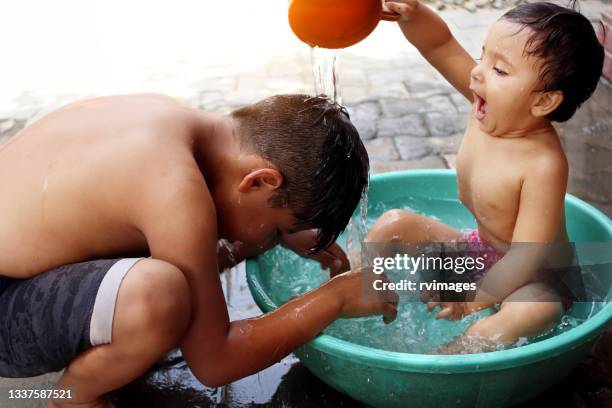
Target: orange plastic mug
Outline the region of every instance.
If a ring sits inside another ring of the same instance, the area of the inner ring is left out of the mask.
[[[292,30],[299,39],[311,46],[334,49],[343,48],[356,44],[368,36],[376,27],[381,19],[385,20],[394,21],[400,18],[398,14],[383,10],[382,0],[290,0],[289,9],[289,23]]]

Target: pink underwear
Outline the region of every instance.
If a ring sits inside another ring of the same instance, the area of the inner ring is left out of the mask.
[[[476,270],[471,273],[471,277],[476,281],[480,280],[492,266],[500,260],[505,255],[491,246],[483,242],[479,234],[478,229],[465,231],[459,241],[465,243],[470,244],[468,248],[475,256],[483,258],[483,262],[485,267],[481,270]]]
[[[488,271],[493,265],[503,258],[504,253],[498,251],[491,246],[483,242],[477,229],[464,231],[459,241],[470,244],[468,249],[476,256],[482,257],[485,267],[481,270],[476,270],[471,273],[470,276],[474,281],[479,281]],[[572,299],[562,298],[562,305],[565,311],[568,311],[571,307],[573,303]]]

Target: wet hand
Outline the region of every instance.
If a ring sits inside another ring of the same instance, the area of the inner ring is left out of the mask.
[[[297,232],[293,234],[284,234],[281,239],[283,246],[287,247],[302,257],[315,260],[320,264],[322,269],[329,269],[332,277],[338,274],[350,270],[350,263],[343,249],[336,243],[332,244],[329,248],[322,250],[315,254],[310,254],[309,251],[315,244],[318,231],[315,229]]]
[[[375,279],[381,279],[386,282],[388,281],[385,275],[374,275],[369,267],[356,271],[351,271],[343,273],[334,277],[330,283],[335,284],[338,291],[341,302],[341,310],[340,317],[349,318],[361,317],[375,315],[382,315],[384,323],[388,324],[394,321],[397,316],[397,307],[399,300],[399,295],[394,291],[390,290],[378,291],[372,290],[372,281]]]
[[[427,308],[429,312],[432,312],[435,308],[439,306],[442,310],[435,314],[435,318],[438,319],[444,318],[450,320],[454,320],[461,319],[464,315],[464,302],[449,302],[431,301],[427,303]]]
[[[385,0],[385,6],[391,11],[396,13],[400,15],[399,22],[405,22],[410,20],[416,13],[420,5],[419,0]]]
[[[427,304],[428,311],[432,312],[438,305],[442,310],[435,314],[436,319],[444,318],[450,320],[458,320],[475,312],[494,306],[495,302],[451,302],[429,301]]]

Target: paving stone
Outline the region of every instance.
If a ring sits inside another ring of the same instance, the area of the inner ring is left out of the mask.
[[[374,87],[383,86],[383,85],[399,83],[403,81],[406,81],[415,76],[409,69],[403,67],[398,69],[390,69],[388,68],[374,71],[370,71],[368,74],[369,83]]]
[[[435,95],[426,99],[427,103],[431,108],[432,111],[436,111],[441,112],[444,114],[451,113],[456,113],[457,109],[453,103],[450,99],[448,95]]]
[[[410,160],[420,158],[428,155],[432,153],[433,149],[429,143],[428,138],[404,136],[405,137],[395,137],[395,144],[402,160]]]
[[[363,140],[368,140],[376,137],[377,131],[377,120],[380,115],[380,110],[378,102],[364,102],[359,104],[347,107],[351,120],[359,132],[360,135]]]
[[[341,66],[339,70],[339,77],[342,84],[349,84],[352,86],[357,86],[366,87],[370,84],[368,76],[364,70],[361,67],[357,68],[345,68]]]
[[[27,120],[23,119],[8,119],[0,122],[0,138],[4,139],[9,138],[13,136],[25,127]]]
[[[252,103],[250,102],[244,102],[246,103],[238,104],[240,105],[226,104],[220,105],[212,109],[211,112],[213,112],[223,114],[229,114],[234,110],[240,107],[245,105],[247,103]]]
[[[591,204],[608,216],[610,218],[612,218],[612,204],[606,204],[594,202],[591,202]],[[612,394],[612,391],[610,391],[610,394]]]
[[[437,112],[433,112],[429,113],[426,113],[424,117],[427,126],[432,136],[448,136],[465,130],[467,122],[467,118],[465,114],[453,114]]]
[[[405,116],[409,114],[420,113],[427,110],[425,105],[428,103],[424,100],[419,98],[408,98],[404,99],[381,99],[380,101],[383,114],[387,117],[398,117]]]
[[[463,95],[456,91],[452,93],[449,96],[451,100],[457,109],[459,113],[468,113],[471,111],[472,105]]]
[[[378,122],[378,137],[414,136],[425,137],[429,134],[424,125],[423,119],[421,115],[409,115],[399,118],[381,118]]]
[[[595,177],[588,175],[571,174],[568,181],[568,187],[567,191],[571,194],[575,195],[589,202],[609,205],[612,204],[610,197],[612,194],[612,187],[609,181],[612,177],[612,172],[601,172],[600,175],[604,177]]]
[[[372,95],[367,87],[359,86],[351,86],[349,85],[345,86],[343,85],[341,89],[341,94],[343,103],[348,104],[356,104],[364,101],[373,99]]]
[[[403,82],[399,81],[385,84],[378,86],[372,86],[371,88],[370,97],[381,98],[405,98],[409,96],[408,90]]]
[[[427,156],[423,158],[414,160],[407,160],[388,162],[373,161],[371,164],[371,169],[373,174],[402,170],[425,169],[442,169],[446,168],[444,161],[439,156]]]
[[[34,105],[27,105],[13,104],[13,106],[2,107],[0,110],[0,116],[3,120],[12,119],[20,119],[27,120],[36,114],[41,109],[42,103],[41,101],[37,101]]]
[[[9,119],[1,121],[0,122],[0,134],[3,134],[13,128],[15,124],[15,120],[13,119]]]
[[[274,77],[266,76],[264,81],[259,83],[259,87],[263,87],[271,93],[293,93],[300,92],[307,89],[313,88],[312,81],[305,81],[300,75],[286,75],[281,77]],[[241,88],[243,85],[242,81],[240,81]],[[254,82],[252,85],[258,86]]]
[[[52,373],[30,378],[0,378],[0,408],[45,408],[47,405],[45,401],[32,399],[28,400],[20,400],[18,404],[11,402],[5,397],[8,396],[8,391],[12,389],[43,390],[52,389],[59,378],[62,372],[57,373]]]
[[[440,81],[430,80],[432,81],[423,81],[405,82],[405,85],[409,92],[410,96],[417,97],[425,98],[433,95],[444,94],[448,94],[454,91],[454,88],[448,84]]]
[[[457,155],[455,154],[446,154],[442,156],[447,168],[452,169],[456,169],[456,163]]]
[[[413,97],[404,99],[381,99],[382,110],[385,116],[392,117],[397,117],[415,113],[436,112],[449,112],[454,113],[458,111],[455,106],[451,101],[447,95],[435,95],[427,98],[417,98]]]
[[[247,104],[251,104],[273,95],[274,94],[267,90],[260,87],[261,88],[255,88],[248,90],[238,91],[230,93],[226,93],[221,105],[230,106],[243,106]]]
[[[438,137],[431,137],[427,139],[428,142],[436,154],[452,154],[457,153],[461,144],[463,137],[463,133],[458,133],[450,136]]]
[[[238,76],[220,76],[222,77],[208,78],[191,84],[192,89],[203,90],[230,92],[236,90],[238,85]]]
[[[388,160],[392,161],[401,158],[393,142],[393,138],[378,138],[368,141],[366,141],[365,146],[368,152],[370,160]]]
[[[214,110],[219,106],[224,104],[224,93],[220,91],[206,91],[200,93],[199,98],[199,102],[198,106],[200,110],[201,109],[210,111]]]

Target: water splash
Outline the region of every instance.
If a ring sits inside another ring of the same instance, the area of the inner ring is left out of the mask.
[[[314,82],[315,95],[327,95],[334,103],[342,104],[342,99],[339,85],[338,70],[339,50],[335,50],[316,47],[311,47],[311,59]]]
[[[475,338],[464,338],[460,337],[474,321],[496,312],[492,309],[483,310],[458,321],[436,320],[433,313],[428,312],[426,305],[416,301],[404,301],[399,304],[397,319],[393,323],[386,325],[379,316],[354,319],[339,319],[327,328],[324,333],[358,344],[384,350],[422,354],[437,353],[454,340],[459,340],[462,354],[480,352],[485,347],[490,351],[523,346],[559,335],[573,329],[600,311],[605,304],[596,302],[576,305],[551,330],[536,337],[518,339],[514,344],[504,344],[499,340],[495,344],[485,343]],[[275,289],[270,292],[273,302],[281,304],[300,294],[317,287],[329,278],[314,260],[306,260],[283,248],[276,248],[260,258],[260,268],[270,272],[264,274],[262,284],[266,287]],[[349,249],[351,265],[354,266],[354,256],[361,256],[358,250],[355,254],[354,249],[362,244],[365,233],[382,213],[394,207],[414,211],[414,208],[429,208],[459,219],[465,218],[456,209],[450,207],[450,201],[444,200],[432,201],[426,197],[410,196],[388,201],[368,204],[366,200],[362,201],[352,218],[351,223],[339,241]],[[395,281],[400,275],[396,276],[390,271],[390,280]],[[472,225],[461,225],[464,229]]]
[[[355,212],[350,220],[346,230],[346,244],[347,254],[351,267],[353,270],[361,267],[361,256],[364,242],[369,227],[368,222],[368,188],[367,186],[363,193],[362,198]]]
[[[217,245],[217,254],[223,251],[227,253],[228,258],[232,265],[234,265],[233,267],[224,269],[224,273],[226,288],[226,304],[231,305],[232,282],[232,278],[233,272],[237,263],[234,252],[235,250],[234,245],[225,239],[219,239]]]

